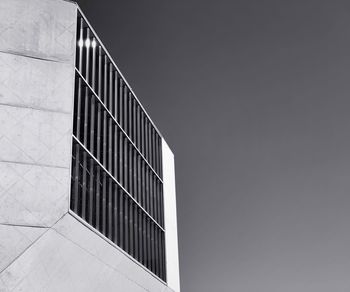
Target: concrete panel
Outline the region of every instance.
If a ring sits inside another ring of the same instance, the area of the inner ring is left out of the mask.
[[[21,254],[39,237],[48,229],[45,228],[39,228],[16,226],[0,225],[0,273]]]
[[[4,161],[9,161],[23,163],[36,163],[51,166],[68,168],[70,161],[70,144],[72,131],[71,118],[70,114],[57,113],[10,106],[0,105],[0,121],[5,125],[0,130],[0,159]]]
[[[0,122],[3,126],[0,131],[0,223],[50,227],[68,211],[68,201],[70,174],[69,170],[70,160],[70,151],[72,127],[70,114],[50,112],[28,108],[0,105]]]
[[[119,266],[124,260],[120,261],[121,258],[126,259],[125,255],[115,248],[111,246],[105,241],[69,214],[67,214],[57,225],[48,231],[22,254],[19,258],[0,274],[0,285],[1,291],[43,291],[47,292],[56,291],[68,291],[81,292],[98,291],[135,292],[152,291],[168,292],[172,291],[162,283],[160,289],[158,285],[152,286],[143,286],[138,278],[141,274],[124,274],[128,272],[123,265],[119,271]],[[128,261],[137,266],[130,258]],[[148,274],[145,270],[142,274]],[[152,281],[158,281],[154,277]]]
[[[0,104],[6,104],[16,106],[47,110],[68,113],[72,113],[72,96],[74,80],[74,66],[73,62],[66,64],[36,59],[4,53],[0,53]]]
[[[0,51],[39,58],[71,63],[74,57],[75,46],[74,42],[75,38],[76,18],[76,5],[70,2],[53,0],[0,0]]]
[[[83,225],[75,218],[72,215],[68,214],[53,227],[59,233],[73,242],[92,255],[96,257],[106,265],[112,268],[122,275],[131,282],[135,282],[138,286],[142,287],[148,291],[157,292],[164,292],[167,287],[154,276],[119,249],[109,243],[87,227]],[[121,290],[125,292],[130,290]]]
[[[70,173],[68,168],[54,168],[37,165],[6,162],[1,161],[0,164],[0,182],[1,186],[0,201],[0,223],[22,225],[50,227],[68,211],[68,201]]]
[[[167,278],[168,286],[177,292],[180,292],[179,263],[178,254],[178,245],[177,224],[176,201],[175,174],[174,156],[172,152],[166,142],[162,139],[163,170],[163,171],[164,200],[165,235],[166,249],[166,258]]]

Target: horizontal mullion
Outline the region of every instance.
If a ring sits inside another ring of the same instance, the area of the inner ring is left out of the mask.
[[[138,153],[147,164],[148,166],[157,177],[160,181],[162,183],[163,183],[162,179],[154,169],[148,161],[135,144],[131,139],[124,129],[121,126],[103,102],[83,76],[77,68],[75,68],[75,69],[79,76],[84,82],[86,86],[88,86],[89,89],[102,106],[107,112],[115,123],[127,138],[132,145],[136,150]]]
[[[142,211],[158,226],[161,230],[165,232],[165,229],[148,213],[140,204],[140,203],[135,200],[132,196],[114,177],[97,159],[79,140],[75,135],[72,135],[73,138],[86,153],[98,164],[103,171],[112,178],[114,182],[116,182],[119,187],[127,194]]]

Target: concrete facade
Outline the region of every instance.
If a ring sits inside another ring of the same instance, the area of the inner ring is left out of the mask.
[[[165,230],[166,230],[165,236],[166,248],[166,257],[167,279],[168,285],[174,289],[174,291],[180,291],[179,265],[178,246],[177,221],[176,204],[175,172],[175,165],[174,156],[171,150],[163,138],[162,143],[163,167],[163,171],[164,201]]]
[[[169,147],[163,141],[165,214],[168,284],[164,283],[120,249],[110,243],[69,211],[70,173],[72,137],[72,121],[75,62],[75,48],[77,7],[74,3],[61,0],[0,0],[0,291],[175,291],[180,292],[178,264],[175,190],[174,159]]]

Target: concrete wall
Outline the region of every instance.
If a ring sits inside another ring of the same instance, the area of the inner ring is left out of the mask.
[[[174,155],[163,138],[162,141],[163,169],[164,200],[165,231],[166,253],[166,258],[167,280],[168,286],[172,288],[175,292],[180,292],[179,266],[178,247],[177,222],[176,201],[175,174],[175,170]]]
[[[68,211],[70,172],[72,122],[72,102],[74,79],[74,67],[76,8],[74,4],[62,1],[38,0],[0,0],[0,7],[0,272],[2,276],[4,271]]]
[[[140,266],[133,261],[120,250],[111,245],[94,232],[85,226],[77,219],[68,213],[51,228],[46,230],[43,235],[30,246],[22,255],[0,274],[0,291],[41,291],[45,292],[56,291],[89,292],[100,291],[142,292],[146,291],[159,292],[169,292],[173,291]]]

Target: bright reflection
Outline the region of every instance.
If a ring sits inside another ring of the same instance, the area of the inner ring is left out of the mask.
[[[78,46],[81,47],[83,46],[83,41],[81,38],[78,42]]]
[[[85,44],[88,49],[90,47],[90,43],[91,43],[90,39],[86,39]]]
[[[91,44],[92,46],[92,48],[94,48],[96,47],[96,41],[94,38]]]

